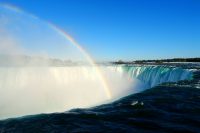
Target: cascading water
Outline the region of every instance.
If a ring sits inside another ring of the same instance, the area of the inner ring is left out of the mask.
[[[107,101],[101,82],[98,80],[98,76],[94,74],[95,69],[90,66],[76,66],[44,67],[33,67],[31,66],[27,67],[18,67],[0,67],[0,95],[1,93],[0,102],[1,111],[0,114],[0,118],[6,118],[39,113],[62,112],[73,108],[88,107],[98,105],[107,102],[110,102],[124,96],[139,92],[156,85],[165,82],[175,82],[180,80],[189,79],[191,78],[192,72],[178,68],[173,68],[157,66],[101,66],[100,68],[104,75],[105,79],[109,85],[111,89],[109,90],[112,95],[112,99],[109,101]]]
[[[88,107],[92,105],[98,104],[106,99],[102,84],[99,81],[97,75],[94,74],[94,68],[78,67],[8,67],[0,67],[0,95],[1,93],[0,102],[0,107],[1,109],[0,113],[0,117],[9,117],[40,113],[46,113],[53,112],[64,111],[68,109],[80,107]]]
[[[126,65],[122,65],[113,68],[111,69],[122,74],[123,75],[127,75],[131,78],[136,78],[140,80],[142,82],[149,88],[162,83],[165,82],[176,82],[180,80],[192,79],[192,72],[189,70],[185,70],[181,68],[176,67],[162,66],[140,66]]]

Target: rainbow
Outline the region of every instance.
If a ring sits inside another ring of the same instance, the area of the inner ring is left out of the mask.
[[[73,45],[84,55],[87,60],[94,68],[97,75],[99,79],[102,83],[104,90],[104,91],[106,95],[108,100],[112,97],[110,89],[107,82],[106,81],[106,80],[102,74],[101,70],[99,68],[96,64],[92,57],[90,56],[86,50],[82,47],[81,46],[77,41],[66,32],[62,29],[58,27],[50,22],[43,20],[37,17],[36,16],[26,12],[17,7],[13,5],[7,4],[0,4],[0,6],[10,10],[14,11],[18,13],[22,13],[26,14],[35,19],[38,19],[44,22],[49,25],[49,27],[56,31],[56,32],[62,36],[66,39]]]
[[[91,56],[87,53],[85,49],[82,47],[81,46],[78,42],[67,33],[63,30],[56,26],[51,23],[48,22],[48,23],[50,26],[52,28],[65,38],[69,41],[83,54],[90,64],[94,67],[96,72],[98,76],[98,77],[102,83],[104,88],[105,93],[108,99],[111,99],[112,96],[111,95],[110,90],[106,81],[102,74],[100,69],[99,68],[95,63]]]

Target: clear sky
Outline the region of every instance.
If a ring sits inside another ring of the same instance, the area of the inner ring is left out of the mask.
[[[18,7],[47,21],[49,21],[60,27],[71,35],[95,58],[99,60],[117,60],[154,59],[166,58],[183,57],[200,57],[200,0],[0,0],[0,3],[7,3]]]

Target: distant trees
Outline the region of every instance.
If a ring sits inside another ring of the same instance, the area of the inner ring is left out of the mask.
[[[131,64],[135,63],[138,64],[149,63],[153,63],[160,64],[166,62],[200,62],[200,58],[175,58],[171,59],[167,59],[153,60],[139,60],[126,62],[122,60],[119,60],[115,62],[113,62],[111,63],[118,64]]]

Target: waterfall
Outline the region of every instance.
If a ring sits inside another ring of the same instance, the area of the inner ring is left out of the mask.
[[[0,118],[14,117],[17,116],[33,114],[41,113],[45,113],[65,111],[69,109],[81,107],[88,107],[96,105],[102,102],[107,100],[102,84],[97,75],[93,67],[76,66],[70,67],[0,67]]]
[[[139,66],[125,65],[121,65],[113,68],[111,69],[113,70],[122,74],[122,75],[126,74],[131,78],[136,78],[143,82],[145,84],[149,87],[152,87],[159,84],[166,82],[176,82],[182,80],[191,79],[192,77],[192,71],[183,69],[182,68],[166,66]]]
[[[0,119],[12,117],[42,113],[62,112],[74,108],[82,108],[89,107],[106,103],[111,102],[122,97],[135,93],[140,92],[146,89],[154,86],[161,83],[166,82],[174,82],[186,79],[190,79],[192,75],[192,72],[179,68],[172,67],[154,66],[140,66],[120,65],[116,66],[112,65],[113,66],[100,66],[100,71],[102,72],[104,79],[109,87],[109,92],[113,98],[108,101],[102,83],[99,78],[95,71],[94,67],[90,66],[64,66],[60,67],[50,66],[46,67],[40,66],[42,67],[25,66],[27,67],[19,66],[7,66],[9,67],[1,66],[0,69]]]

